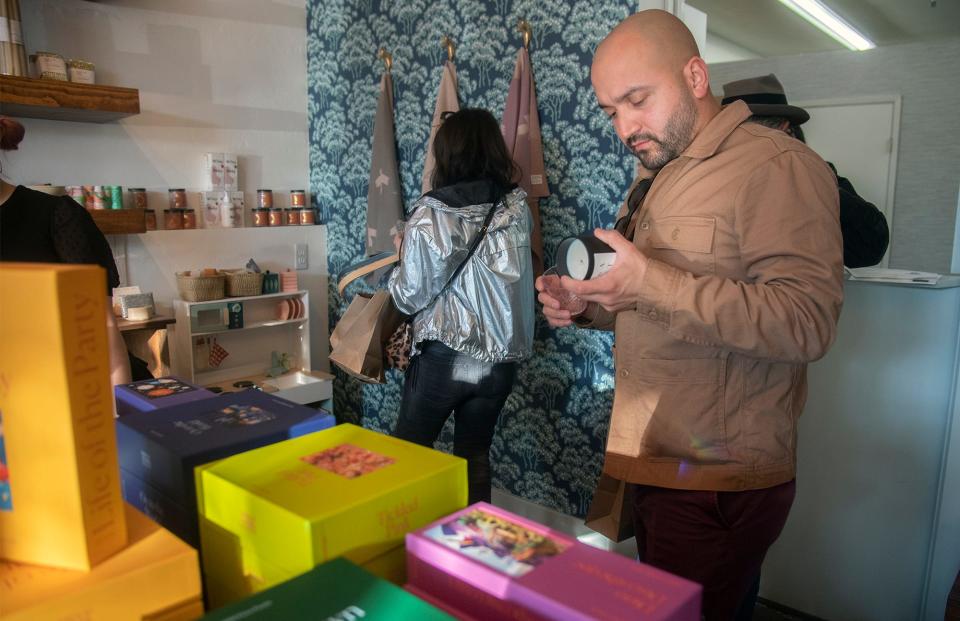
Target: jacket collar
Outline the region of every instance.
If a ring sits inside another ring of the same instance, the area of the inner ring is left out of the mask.
[[[753,114],[745,102],[738,100],[722,108],[695,137],[693,141],[681,155],[687,157],[695,159],[705,159],[714,155],[720,146],[732,132],[748,118]]]
[[[426,196],[433,198],[452,208],[460,208],[475,205],[489,204],[499,200],[505,193],[493,182],[486,180],[477,180],[457,183],[432,190]]]

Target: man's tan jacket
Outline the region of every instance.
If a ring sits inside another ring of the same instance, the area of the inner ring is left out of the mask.
[[[822,159],[805,145],[782,132],[744,121],[751,114],[744,102],[734,102],[712,119],[683,153],[660,171],[629,227],[635,244],[650,260],[635,309],[611,314],[592,304],[578,323],[615,331],[615,396],[603,472],[624,481],[672,488],[702,490],[742,490],[763,488],[789,481],[795,476],[797,425],[807,395],[806,364],[823,356],[833,341],[842,302],[842,251],[836,178]]]

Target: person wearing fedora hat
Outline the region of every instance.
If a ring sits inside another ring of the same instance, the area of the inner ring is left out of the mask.
[[[742,609],[768,550],[783,528],[794,498],[798,418],[806,401],[806,364],[823,356],[833,341],[843,297],[842,245],[834,176],[824,161],[804,144],[746,121],[751,112],[743,101],[722,108],[710,91],[708,69],[689,30],[675,15],[652,9],[627,17],[597,46],[590,72],[598,105],[607,114],[619,138],[654,177],[635,181],[620,209],[616,230],[595,229],[594,235],[616,253],[612,268],[594,279],[578,281],[564,275],[560,285],[589,303],[575,317],[545,290],[542,278],[536,282],[545,317],[552,327],[577,326],[615,331],[615,386],[601,481],[633,491],[630,504],[640,560],[703,585],[702,611],[707,621],[735,619]],[[621,506],[604,509],[621,516]]]
[[[889,229],[885,216],[876,206],[859,196],[848,179],[840,176],[832,163],[826,162],[837,176],[840,211],[840,222],[843,241],[844,265],[852,268],[876,265],[883,259],[889,244]],[[727,105],[739,100],[747,104],[752,114],[748,120],[781,131],[805,143],[805,136],[800,126],[811,118],[805,109],[788,104],[783,87],[774,73],[730,82],[723,85],[722,105]]]

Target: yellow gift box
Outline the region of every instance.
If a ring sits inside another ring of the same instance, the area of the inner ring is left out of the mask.
[[[195,469],[201,516],[224,532],[236,537],[232,553],[224,553],[232,545],[221,536],[218,544],[209,543],[211,528],[201,529],[202,550],[219,548],[221,558],[233,558],[232,567],[220,567],[204,562],[207,581],[238,584],[238,580],[223,580],[218,574],[238,576],[237,558],[241,558],[243,576],[255,578],[257,591],[304,572],[325,561],[342,555],[360,566],[389,554],[402,546],[405,534],[467,505],[466,464],[465,460],[345,423],[334,428],[249,451]],[[387,561],[384,571],[395,572],[395,563]]]
[[[123,547],[127,540],[119,478],[106,333],[106,298],[104,269],[94,266],[6,263],[0,270],[0,418],[0,559],[86,571]]]
[[[129,537],[124,549],[88,572],[68,570],[9,562],[0,562],[0,618],[9,621],[81,619],[88,620],[142,619],[152,621],[169,621],[194,619],[201,613],[201,589],[196,551],[127,504],[125,510]]]

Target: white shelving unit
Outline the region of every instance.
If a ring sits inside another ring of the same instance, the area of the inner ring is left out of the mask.
[[[217,387],[226,392],[245,389],[235,383],[252,382],[266,392],[303,404],[320,402],[325,409],[332,411],[332,375],[311,369],[310,351],[309,293],[303,290],[299,291],[198,302],[174,300],[175,324],[170,325],[171,365],[173,374],[206,387]],[[273,351],[288,354],[293,363],[292,370],[277,377],[268,377]],[[291,298],[301,301],[304,316],[285,320],[279,308]],[[218,366],[211,366],[207,348],[197,344],[204,342],[211,347],[215,342],[228,353]],[[229,329],[229,309],[232,304],[242,304],[243,326]]]

